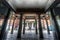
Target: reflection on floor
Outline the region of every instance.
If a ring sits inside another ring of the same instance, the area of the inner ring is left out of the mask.
[[[6,39],[5,37],[3,40],[18,40],[16,39],[17,37],[17,30],[14,30],[13,34],[12,35],[10,31],[8,32],[7,33]]]
[[[53,33],[54,32],[50,31],[50,35],[47,34],[47,31],[43,31],[44,39],[39,39],[39,35],[36,35],[35,32],[29,31],[31,32],[27,31],[26,32],[26,33],[21,35],[22,39],[21,37],[21,40],[55,40],[57,39],[54,39],[53,34]],[[2,40],[20,40],[20,39],[15,38],[17,37],[17,30],[14,30],[13,34],[9,34],[11,33],[9,31],[5,39]]]
[[[23,34],[20,36],[24,39],[25,38],[37,38],[38,40],[39,36],[40,35],[36,34],[35,30],[25,30],[25,34]]]

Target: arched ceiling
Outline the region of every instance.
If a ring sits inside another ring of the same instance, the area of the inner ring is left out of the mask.
[[[16,9],[19,8],[43,8],[47,9],[55,0],[6,0],[11,6],[11,7]]]

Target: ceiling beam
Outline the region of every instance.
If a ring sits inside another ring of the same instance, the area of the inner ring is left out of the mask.
[[[9,4],[6,0],[1,0],[4,5],[8,8],[9,8],[15,12],[16,12]]]
[[[51,9],[51,8],[55,8],[60,2],[60,0],[55,0],[51,6],[47,9],[46,8],[45,12]]]
[[[44,13],[45,9],[43,8],[44,9],[36,8],[19,8],[15,11],[18,12],[37,12]]]

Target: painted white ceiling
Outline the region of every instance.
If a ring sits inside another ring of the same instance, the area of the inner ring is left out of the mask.
[[[17,8],[43,8],[47,9],[55,0],[6,0],[12,7],[12,8],[16,9]]]

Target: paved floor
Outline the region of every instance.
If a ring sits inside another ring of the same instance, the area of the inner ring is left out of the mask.
[[[44,39],[39,39],[39,31],[37,35],[36,36],[34,29],[33,31],[29,30],[28,32],[26,29],[26,33],[23,35],[22,33],[22,36],[21,36],[23,40],[25,39],[32,40],[30,39],[35,40],[55,40],[54,36],[52,31],[51,30],[49,35],[47,31],[48,30],[43,30],[43,33]]]
[[[17,39],[17,32],[18,34],[17,30],[14,30],[13,34],[10,34],[10,31],[8,32],[6,38],[2,40],[56,40],[53,35],[53,32],[51,30],[49,35],[48,36],[46,29],[44,32],[43,30],[44,39],[39,39],[39,34],[37,34],[36,36],[35,31],[29,31],[31,30],[27,31],[26,29],[26,33],[23,35],[22,33],[21,37],[23,37],[21,39]]]

